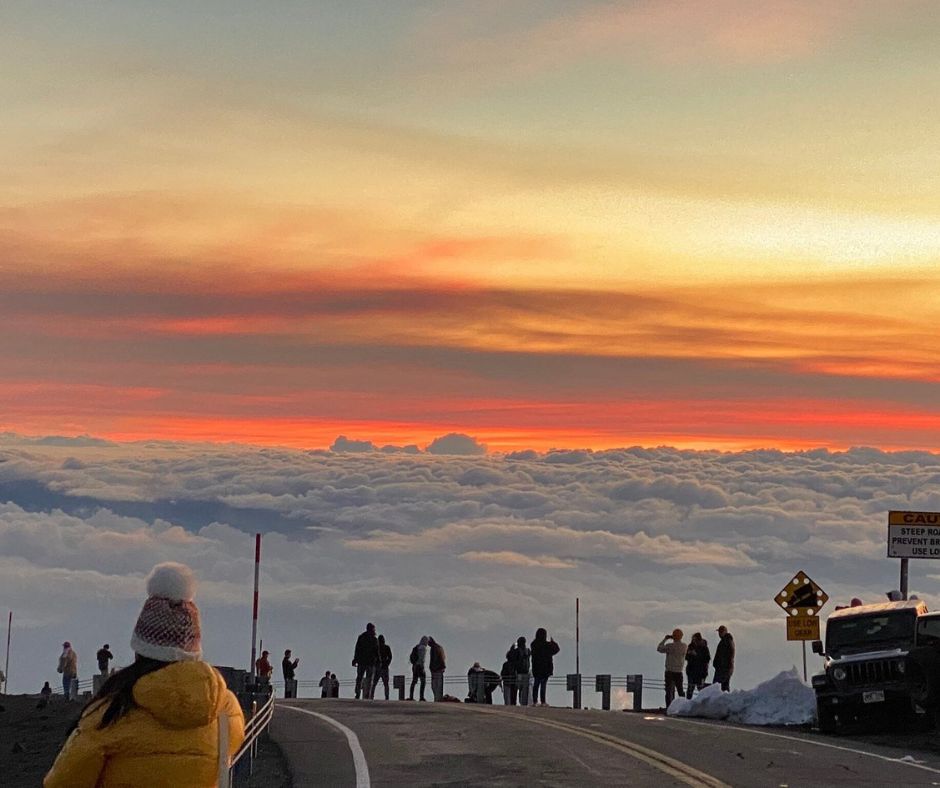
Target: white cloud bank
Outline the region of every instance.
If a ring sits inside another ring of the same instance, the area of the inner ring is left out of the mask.
[[[726,623],[738,638],[738,683],[750,686],[799,661],[799,645],[784,642],[784,619],[772,597],[798,569],[805,569],[837,602],[855,596],[873,600],[897,583],[897,562],[885,559],[886,512],[893,508],[940,510],[940,456],[923,453],[883,453],[875,450],[723,453],[649,449],[453,456],[377,451],[309,452],[231,447],[28,440],[0,435],[0,607],[14,610],[12,690],[25,692],[52,678],[61,640],[76,642],[88,676],[96,648],[109,641],[123,663],[132,658],[126,642],[143,597],[143,578],[154,562],[184,560],[198,572],[207,657],[221,663],[246,665],[249,651],[253,531],[264,532],[261,637],[274,654],[289,646],[302,657],[302,677],[312,678],[327,668],[346,674],[355,637],[370,619],[388,636],[402,671],[408,647],[422,634],[433,634],[446,645],[453,671],[463,672],[475,659],[497,668],[507,647],[518,636],[545,625],[562,645],[556,673],[573,670],[574,597],[582,603],[582,671],[661,674],[655,643],[675,626],[713,638],[718,623]],[[926,560],[912,566],[912,588],[931,601],[938,582]]]

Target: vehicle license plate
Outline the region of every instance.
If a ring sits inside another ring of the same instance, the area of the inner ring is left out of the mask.
[[[878,690],[874,691],[863,692],[863,703],[870,703],[883,702],[885,699],[884,691]]]

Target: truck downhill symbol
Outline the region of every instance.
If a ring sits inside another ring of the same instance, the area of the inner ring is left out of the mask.
[[[787,604],[792,608],[814,608],[819,606],[819,601],[816,593],[811,584],[805,584],[793,592],[790,597]]]

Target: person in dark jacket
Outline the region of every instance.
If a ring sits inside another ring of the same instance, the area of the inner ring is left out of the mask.
[[[548,639],[546,628],[538,628],[531,644],[531,665],[534,683],[533,690],[532,705],[539,705],[546,706],[546,691],[548,678],[553,675],[553,657],[559,652],[560,648],[553,639]]]
[[[392,652],[390,647],[386,643],[384,635],[378,635],[379,653],[379,661],[377,665],[371,695],[374,699],[375,690],[378,686],[380,681],[384,683],[384,690],[385,700],[389,700],[389,667],[392,660]]]
[[[330,671],[328,669],[320,680],[318,685],[321,691],[321,698],[327,698],[332,696],[332,679]]]
[[[685,656],[686,662],[687,689],[686,694],[687,698],[692,699],[694,689],[701,690],[706,683],[711,656],[707,642],[698,631],[692,637]]]
[[[414,700],[415,687],[420,683],[420,701],[425,701],[426,678],[426,670],[425,666],[428,647],[428,636],[422,636],[418,644],[414,646],[409,656],[409,661],[412,667],[412,679],[410,687],[409,700]]]
[[[112,652],[111,654],[109,644],[104,644],[102,648],[98,650],[96,655],[99,671],[101,675],[109,675],[109,662],[114,659]]]
[[[330,697],[339,698],[340,694],[340,683],[335,673],[331,673],[330,676],[331,681],[330,692]]]
[[[531,652],[526,643],[526,638],[520,635],[516,644],[507,653],[506,658],[513,664],[515,671],[515,684],[512,694],[514,706],[517,699],[520,706],[527,706],[529,702],[529,682],[531,671]]]
[[[284,680],[286,681],[295,679],[295,672],[299,662],[299,658],[291,659],[292,653],[291,649],[286,649],[282,661],[282,671]]]
[[[719,642],[716,648],[713,664],[714,670],[714,683],[719,683],[723,692],[730,692],[730,684],[735,664],[735,645],[733,637],[723,624],[718,628]]]
[[[379,644],[375,632],[374,624],[368,623],[366,629],[358,638],[356,643],[352,665],[357,668],[357,672],[355,688],[355,698],[360,700],[360,695],[365,699],[371,699],[375,672],[379,662]]]
[[[507,659],[503,664],[501,669],[502,689],[504,705],[516,705],[517,700],[516,685],[516,674],[513,661],[509,659],[509,654],[507,654]]]
[[[286,649],[282,661],[282,673],[285,684],[284,697],[289,698],[296,697],[296,691],[297,687],[295,679],[295,672],[299,662],[299,658],[291,659],[292,653],[291,649]]]
[[[435,701],[441,701],[444,697],[444,673],[446,669],[446,655],[442,646],[433,639],[435,638],[428,636],[429,660],[429,670],[431,674],[431,684],[433,696]]]

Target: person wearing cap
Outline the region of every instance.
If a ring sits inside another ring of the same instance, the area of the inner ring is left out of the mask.
[[[273,671],[273,667],[270,662],[269,657],[269,651],[263,650],[260,658],[256,659],[256,674],[259,685],[269,685]]]
[[[62,676],[63,693],[66,700],[71,700],[73,691],[73,682],[77,687],[77,676],[78,658],[77,654],[68,640],[63,643],[63,650],[59,658],[57,670]]]
[[[657,652],[665,654],[665,670],[664,675],[666,708],[668,708],[677,694],[681,697],[683,693],[683,672],[688,645],[682,641],[683,634],[682,630],[677,628],[669,635],[664,636],[657,648]]]
[[[148,595],[129,642],[137,658],[130,666],[111,674],[84,711],[45,778],[44,788],[117,788],[121,786],[147,786],[153,788],[214,788],[218,782],[220,745],[227,741],[228,758],[238,750],[244,738],[244,717],[237,700],[217,670],[202,660],[200,617],[194,599],[195,579],[191,570],[183,564],[167,563],[155,566],[147,581]]]
[[[730,691],[730,683],[735,663],[735,643],[733,637],[723,624],[717,630],[719,641],[715,651],[715,655],[713,660],[714,674],[713,682],[720,684],[722,691],[726,692]]]

